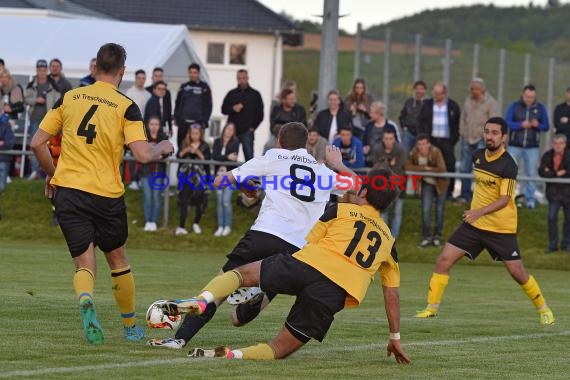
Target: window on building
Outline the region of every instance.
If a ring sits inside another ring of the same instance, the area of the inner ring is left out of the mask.
[[[245,65],[246,63],[246,54],[247,46],[244,44],[231,44],[230,47],[230,64],[241,65]]]
[[[225,44],[223,43],[208,43],[207,48],[207,63],[210,64],[223,64],[224,62],[224,52]]]

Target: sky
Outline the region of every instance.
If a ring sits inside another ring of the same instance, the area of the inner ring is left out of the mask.
[[[440,0],[433,2],[422,0],[340,0],[340,15],[347,15],[339,20],[339,27],[351,33],[355,33],[358,21],[365,28],[417,13],[427,9],[456,7],[463,5],[488,4],[492,3],[496,6],[525,6],[529,5],[529,0]],[[322,15],[324,0],[257,0],[279,14],[282,10],[300,20],[308,20],[319,23],[320,18],[313,15]],[[534,0],[533,3],[537,6],[543,6],[548,0]],[[430,5],[437,2],[437,6]],[[560,1],[564,3],[568,1]]]

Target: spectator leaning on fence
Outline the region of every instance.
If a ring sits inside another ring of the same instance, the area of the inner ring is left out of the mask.
[[[373,169],[390,169],[396,175],[405,176],[405,166],[408,154],[404,148],[396,140],[396,136],[393,130],[386,130],[383,135],[381,144],[379,144],[374,156]],[[393,218],[390,227],[393,237],[397,239],[399,235],[399,232],[402,220],[403,209],[405,192],[401,192],[395,200],[389,207],[382,212],[382,217],[387,225],[390,219],[389,215],[391,210],[393,210]]]
[[[46,60],[41,59],[36,62],[36,76],[27,84],[25,95],[25,102],[29,107],[29,123],[28,132],[30,137],[34,136],[37,131],[40,124],[46,114],[54,105],[60,96],[52,79],[48,77],[48,65]],[[39,178],[39,164],[35,155],[30,156],[32,171],[28,179],[35,179]]]
[[[73,87],[69,81],[65,76],[62,71],[63,66],[61,60],[57,58],[50,59],[49,68],[50,73],[49,76],[53,81],[57,87],[62,97],[68,91],[72,89]]]
[[[397,142],[401,141],[397,126],[385,117],[385,105],[379,101],[375,101],[370,106],[370,113],[371,119],[367,125],[363,137],[363,150],[365,157],[366,166],[371,167],[373,163],[374,153],[382,143],[382,140],[384,132],[390,130],[393,132]]]
[[[308,130],[307,149],[308,153],[312,155],[317,161],[322,163],[325,162],[326,156],[326,146],[330,144],[325,138],[320,135],[318,130],[314,127],[310,127]]]
[[[483,137],[483,132],[486,121],[492,117],[500,116],[497,102],[486,90],[484,81],[480,78],[473,78],[470,84],[470,95],[466,98],[460,120],[461,152],[461,173],[469,174],[472,173],[473,167],[472,157],[474,152],[485,147],[485,143]],[[459,200],[463,203],[470,203],[472,196],[472,192],[471,187],[472,183],[471,179],[466,178],[461,180],[461,194]]]
[[[0,120],[0,196],[4,190],[6,186],[7,179],[12,159],[12,155],[1,154],[2,151],[11,150],[14,145],[14,134],[11,125],[6,117],[2,117]],[[0,208],[0,221],[2,218],[2,211]]]
[[[559,104],[555,107],[553,115],[555,130],[555,134],[564,134],[569,141],[570,137],[570,86],[566,88],[565,97],[565,101]]]
[[[430,136],[431,143],[441,151],[446,165],[447,172],[455,173],[455,165],[456,161],[455,154],[455,146],[459,138],[460,108],[458,104],[447,96],[447,87],[443,82],[439,82],[434,85],[432,93],[432,98],[425,101],[422,107],[420,118],[420,131]],[[451,178],[447,191],[447,196],[451,198],[454,188],[455,180]]]
[[[358,168],[362,168],[365,166],[363,150],[362,149],[362,142],[358,138],[353,136],[352,129],[349,127],[345,127],[339,131],[339,136],[334,140],[333,145],[339,148],[342,156],[343,163],[346,167],[355,169]]]
[[[420,112],[425,98],[427,86],[424,81],[418,80],[413,85],[413,97],[408,98],[405,102],[399,116],[399,121],[402,132],[402,145],[409,153],[415,145],[416,139],[419,130],[419,122]]]
[[[8,69],[5,68],[0,71],[0,89],[2,109],[3,113],[8,113],[11,123],[13,126],[18,118],[18,114],[24,112],[24,96],[22,87],[13,79]]]
[[[240,142],[236,136],[236,128],[234,124],[229,121],[223,129],[220,137],[215,140],[212,151],[212,159],[219,161],[237,161]],[[233,212],[231,199],[232,195],[232,186],[221,188],[216,190],[217,204],[217,219],[218,227],[214,234],[217,237],[229,235],[231,233]],[[215,167],[216,176],[222,175],[230,171],[236,167],[235,165],[221,165]]]
[[[351,92],[345,100],[345,107],[352,115],[353,135],[361,140],[366,126],[370,120],[370,106],[374,100],[372,96],[367,91],[365,80],[358,77],[354,82]]]
[[[418,247],[424,248],[432,244],[437,247],[441,245],[441,241],[444,219],[445,202],[447,197],[447,190],[449,182],[449,178],[435,177],[431,177],[423,175],[420,185],[422,213],[422,229],[423,239]],[[412,150],[405,166],[405,171],[427,172],[442,173],[446,171],[445,161],[441,152],[438,148],[431,144],[428,135],[422,133],[417,136],[416,145]],[[436,206],[436,223],[433,235],[431,227],[431,212],[434,202]]]
[[[570,183],[546,183],[546,197],[549,203],[548,216],[548,246],[544,253],[551,253],[557,251],[559,247],[558,222],[558,214],[561,207],[563,209],[564,219],[562,231],[562,239],[560,243],[560,249],[567,253],[570,253]],[[541,177],[550,178],[563,178],[570,179],[570,152],[567,148],[567,137],[563,134],[558,134],[554,136],[552,143],[552,149],[545,152],[542,157],[539,169],[539,173]]]
[[[536,87],[530,84],[523,88],[523,93],[521,98],[510,105],[505,116],[509,130],[508,151],[520,167],[521,160],[524,163],[525,175],[531,177],[536,177],[539,160],[539,155],[540,133],[547,131],[549,127],[548,116],[546,109],[543,104],[536,101]],[[536,207],[536,196],[535,198],[536,184],[534,181],[527,181],[524,192],[527,208],[532,209]]]
[[[327,96],[328,108],[322,110],[318,113],[313,126],[318,130],[320,135],[332,143],[337,136],[340,129],[351,127],[351,114],[342,106],[340,94],[337,90],[330,90]]]
[[[177,140],[179,149],[183,139],[184,139],[191,125],[195,124],[199,124],[205,129],[208,125],[212,111],[212,95],[210,87],[206,82],[200,80],[200,65],[193,63],[188,66],[189,81],[181,85],[178,91],[175,104],[175,110],[174,115],[178,128]]]

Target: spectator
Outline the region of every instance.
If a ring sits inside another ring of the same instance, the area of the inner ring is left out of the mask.
[[[62,134],[61,132],[56,135],[49,137],[48,144],[49,151],[55,168],[56,167],[61,153],[61,148]],[[59,224],[55,211],[55,206],[54,202],[53,197],[50,199],[52,211],[52,215],[51,226],[56,228]]]
[[[199,224],[202,216],[206,209],[208,201],[207,185],[204,184],[204,176],[210,176],[210,169],[209,165],[203,164],[197,164],[185,163],[180,165],[178,172],[178,178],[183,178],[182,188],[179,193],[179,200],[180,214],[179,225],[174,233],[177,235],[185,235],[189,233],[185,228],[185,224],[187,216],[188,207],[192,206],[196,207],[194,221],[192,226],[194,233],[201,235],[202,231]],[[177,158],[196,160],[211,160],[211,155],[210,148],[204,140],[204,132],[203,125],[199,123],[193,123],[190,127],[185,137],[182,142],[181,148],[177,154]],[[186,183],[191,182],[192,186]]]
[[[275,136],[277,136],[280,126],[290,122],[299,122],[305,125],[307,125],[305,108],[297,103],[296,95],[294,90],[287,88],[282,90],[280,98],[281,98],[281,104],[273,108],[270,115],[270,125],[272,136],[264,146],[264,153],[270,149],[275,148],[276,140]]]
[[[71,84],[64,75],[62,71],[62,62],[57,58],[53,58],[49,64],[49,68],[50,72],[49,77],[52,79],[61,95],[62,97],[65,93],[73,88]]]
[[[570,138],[570,86],[566,88],[565,97],[565,102],[559,104],[555,107],[554,112],[553,119],[554,117],[555,133],[558,134],[564,134],[568,141]]]
[[[29,107],[29,121],[28,132],[30,136],[34,136],[38,129],[40,123],[46,114],[54,105],[60,97],[60,93],[56,89],[55,85],[52,79],[48,77],[48,65],[46,60],[41,59],[36,62],[36,76],[27,84],[25,95],[25,102]],[[39,178],[39,164],[35,155],[31,155],[31,161],[32,171],[28,179],[35,179]]]
[[[432,244],[437,247],[441,246],[441,241],[444,219],[445,204],[449,179],[429,177],[424,175],[421,182],[422,228],[423,239],[418,247],[424,248]],[[416,139],[416,146],[412,150],[405,166],[406,171],[428,172],[441,173],[446,171],[446,167],[444,159],[440,149],[430,143],[430,139],[427,134],[419,133]],[[431,227],[431,212],[434,202],[435,204],[436,222],[433,234]]]
[[[336,90],[330,90],[327,96],[328,104],[328,108],[323,110],[318,113],[315,121],[314,126],[318,131],[320,135],[332,143],[338,135],[338,130],[346,128],[351,128],[351,114],[342,107],[340,93]]]
[[[509,134],[508,151],[520,166],[521,159],[524,163],[525,175],[529,177],[536,177],[539,160],[539,153],[540,133],[547,131],[549,127],[547,110],[542,104],[536,101],[536,88],[532,85],[524,86],[522,98],[512,103],[507,110],[506,119],[509,129]],[[527,181],[524,193],[527,208],[532,209],[536,207],[536,199],[535,195],[536,185],[535,181]]]
[[[90,74],[80,79],[79,87],[87,86],[95,83],[96,79],[95,78],[97,68],[96,67],[96,58],[92,58],[90,61]]]
[[[413,85],[413,97],[408,98],[405,102],[399,116],[399,122],[402,129],[402,145],[409,153],[415,145],[416,137],[419,131],[420,114],[425,98],[427,87],[424,81],[418,80]]]
[[[214,141],[212,156],[214,160],[221,161],[237,161],[237,156],[239,152],[239,148],[240,142],[236,136],[236,128],[233,123],[228,122],[222,131],[221,136]],[[217,237],[230,235],[232,226],[232,204],[231,200],[232,194],[232,187],[228,186],[221,189],[216,189],[217,203],[217,219],[218,227],[214,234]],[[221,165],[215,167],[216,176],[223,174],[235,168],[235,165]]]
[[[135,102],[141,111],[141,115],[145,115],[145,108],[148,102],[152,95],[145,89],[144,85],[146,81],[146,74],[144,70],[140,69],[135,72],[135,76],[134,85],[126,90],[125,94]],[[145,125],[147,125],[148,120],[145,119]]]
[[[154,162],[152,163],[142,164],[139,166],[137,175],[140,180],[143,193],[143,208],[145,219],[144,231],[149,232],[157,231],[157,225],[160,213],[161,205],[161,197],[162,191],[157,188],[157,182],[152,187],[149,181],[149,176],[156,172],[165,172],[165,164]],[[155,116],[149,118],[146,124],[146,131],[149,143],[157,144],[161,141],[168,139],[161,129],[160,118]]]
[[[179,149],[183,140],[187,134],[191,124],[199,124],[204,128],[208,127],[208,123],[212,112],[212,94],[208,84],[200,80],[200,66],[194,62],[188,67],[189,77],[189,81],[181,85],[178,91],[175,106],[175,111],[174,115],[178,128],[177,140]]]
[[[451,173],[455,172],[455,165],[456,161],[455,154],[455,146],[459,138],[460,108],[458,104],[447,96],[447,87],[443,82],[439,82],[434,85],[431,99],[426,100],[423,105],[420,115],[420,131],[430,136],[431,143],[441,151],[446,165],[446,170]],[[448,197],[452,197],[455,183],[455,179],[451,179],[446,193]]]
[[[224,98],[222,106],[222,113],[228,116],[228,121],[234,125],[236,131],[236,135],[241,144],[246,161],[250,160],[254,155],[254,132],[262,121],[264,116],[264,105],[260,93],[249,85],[249,78],[247,70],[241,69],[237,71],[237,87],[229,91]]]
[[[383,134],[382,141],[375,155],[373,169],[390,169],[396,175],[405,176],[405,166],[407,158],[407,152],[396,140],[396,135],[393,130],[387,129]],[[398,239],[402,218],[405,192],[400,192],[400,194],[390,206],[381,215],[387,225],[390,219],[389,214],[392,209],[393,212],[393,219],[390,227],[393,237]]]
[[[0,117],[0,152],[13,149],[14,144],[14,134],[11,125],[6,117]],[[11,155],[4,154],[0,154],[0,196],[4,190],[6,186],[8,176],[12,159]],[[0,208],[0,221],[2,218],[3,214]]]
[[[558,214],[561,207],[563,209],[564,219],[562,231],[561,250],[566,252],[570,252],[570,184],[556,183],[546,183],[546,197],[549,203],[548,218],[548,247],[544,253],[551,253],[558,250],[559,235],[558,234]],[[553,139],[552,144],[552,149],[543,154],[539,170],[540,177],[551,178],[570,178],[570,153],[567,149],[567,139],[565,134],[556,134]]]
[[[164,70],[160,67],[155,67],[152,71],[152,83],[150,86],[146,86],[144,90],[147,90],[151,96],[154,94],[154,85],[159,82],[163,82],[166,83],[166,80],[164,78]],[[164,103],[169,105],[171,111],[170,114],[172,114],[172,96],[169,89],[168,90],[168,83],[166,87],[166,92],[164,95]],[[170,122],[168,125],[168,136],[172,138],[172,125],[173,121],[171,116]]]
[[[5,67],[5,62],[1,57],[0,60],[0,71],[5,69],[6,65]]]
[[[486,92],[485,82],[480,78],[473,78],[470,84],[470,95],[466,98],[460,120],[461,152],[461,173],[471,174],[473,170],[473,153],[477,150],[485,148],[485,143],[483,139],[483,127],[488,119],[496,116],[500,116],[497,103],[493,97]],[[458,200],[462,203],[470,203],[472,196],[472,192],[471,188],[472,182],[470,178],[465,178],[461,180],[461,194]]]
[[[366,166],[371,167],[373,163],[374,155],[375,150],[381,145],[384,132],[390,130],[394,133],[397,142],[401,142],[397,126],[385,118],[385,105],[379,101],[375,101],[370,106],[370,113],[371,119],[367,125],[363,137],[363,152],[365,155],[365,160]]]
[[[153,116],[158,116],[160,119],[160,123],[162,132],[169,137],[172,136],[172,107],[171,103],[167,101],[166,97],[167,91],[167,84],[161,80],[153,84],[154,90],[152,95],[146,104],[144,115],[145,124]]]
[[[364,156],[362,148],[362,142],[358,138],[353,136],[352,130],[349,126],[339,131],[339,136],[334,140],[332,145],[339,147],[344,165],[349,168],[364,168]]]
[[[2,99],[2,109],[4,113],[8,113],[12,124],[15,125],[15,122],[18,118],[18,114],[24,112],[24,95],[22,87],[13,79],[8,69],[0,70],[0,92]]]
[[[367,88],[364,79],[357,78],[354,82],[351,92],[345,100],[345,106],[347,110],[349,110],[352,115],[352,127],[354,136],[361,139],[366,126],[370,120],[370,106],[374,100],[371,95],[367,93]]]
[[[318,130],[314,127],[309,127],[308,132],[307,149],[308,153],[312,155],[317,161],[322,163],[325,162],[326,146],[329,145],[328,141],[320,135]]]
[[[270,132],[269,137],[264,146],[263,154],[272,147],[275,147],[276,141],[276,137],[273,133],[271,126],[271,120],[272,112],[274,108],[278,108],[281,104],[281,95],[284,89],[288,89],[292,90],[296,94],[297,89],[297,85],[295,81],[291,80],[286,80],[282,82],[281,87],[279,91],[272,100],[270,108]]]

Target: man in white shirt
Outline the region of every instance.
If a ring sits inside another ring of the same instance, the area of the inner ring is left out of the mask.
[[[306,151],[307,137],[307,129],[303,124],[295,122],[285,124],[280,128],[277,143],[278,148],[270,149],[265,155],[251,159],[241,166],[216,177],[213,185],[217,188],[238,185],[247,188],[251,178],[258,177],[266,193],[257,219],[230,253],[222,271],[226,272],[242,265],[260,260],[278,253],[292,254],[305,245],[305,238],[314,224],[323,213],[331,194],[342,195],[354,186],[353,172],[342,164],[342,160],[339,149],[331,146],[327,150],[327,162],[335,171],[345,174],[341,176],[317,161]],[[181,349],[210,320],[223,300],[209,304],[204,313],[198,316],[186,316],[174,338],[150,340],[147,345]],[[237,306],[232,313],[232,321],[235,326],[241,326],[253,320],[275,295],[261,293],[255,299]]]
[[[135,81],[134,86],[131,87],[126,91],[126,95],[134,101],[138,106],[140,110],[142,115],[144,115],[146,105],[148,101],[151,97],[151,94],[146,90],[144,86],[146,79],[146,74],[144,70],[140,69],[135,72]]]

